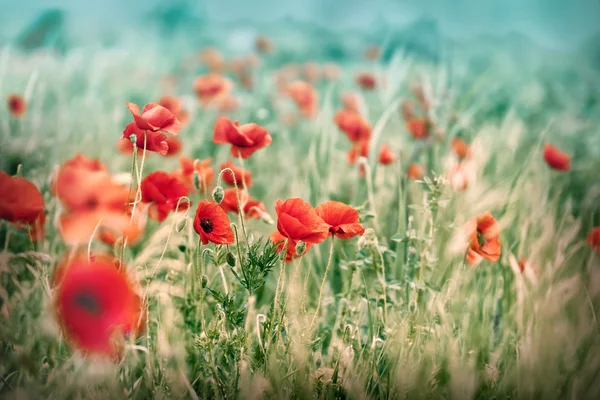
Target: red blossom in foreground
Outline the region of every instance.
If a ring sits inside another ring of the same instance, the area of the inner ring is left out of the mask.
[[[16,94],[12,94],[8,96],[7,102],[8,112],[15,117],[20,117],[26,112],[27,106],[25,101],[22,96]]]
[[[248,188],[252,186],[252,173],[244,169],[233,164],[234,163],[230,160],[220,165],[221,171],[227,168],[232,169],[234,176],[232,176],[231,172],[227,171],[222,174],[222,178],[229,186],[234,186],[234,183],[237,183],[238,187],[243,187],[243,183]],[[235,176],[235,182],[233,181]]]
[[[243,208],[245,218],[252,218],[261,219],[261,212],[266,212],[266,208],[263,203],[252,199],[245,190],[239,190],[240,202]],[[219,204],[226,213],[230,212],[239,213],[239,208],[237,203],[236,190],[235,188],[224,189],[224,195],[223,200]]]
[[[544,144],[543,156],[547,164],[553,169],[561,171],[570,171],[570,156],[563,152],[553,145],[549,144]]]
[[[274,231],[270,236],[271,241],[276,244],[279,243],[277,247],[277,252],[280,253],[286,246],[286,263],[289,263],[295,259],[302,255],[297,254],[296,249],[297,241],[287,239],[287,247],[285,242],[287,238],[278,231]],[[311,246],[311,243],[306,243],[304,254],[308,251]]]
[[[230,244],[234,243],[235,237],[226,213],[218,204],[212,201],[205,200],[198,203],[198,207],[195,216],[193,225],[196,232],[200,237],[202,243],[206,245],[210,242],[217,244]]]
[[[260,126],[254,123],[245,124],[240,126],[237,121],[235,123],[225,117],[221,117],[216,122],[214,128],[213,141],[218,144],[231,144],[231,154],[235,157],[239,156],[245,159],[250,157],[253,153],[267,146],[271,143],[272,139],[267,130]]]
[[[295,103],[303,116],[307,118],[315,116],[317,112],[318,94],[314,87],[308,83],[303,81],[296,81],[287,85],[286,91]]]
[[[483,258],[491,262],[495,262],[499,260],[501,253],[501,244],[498,239],[500,234],[500,226],[489,211],[476,216],[468,223],[466,228],[469,240],[469,248],[467,254],[467,261],[473,266],[478,264]]]
[[[329,227],[329,232],[337,237],[341,239],[348,239],[363,234],[365,229],[359,222],[359,214],[355,209],[343,203],[336,201],[326,201],[314,209],[316,213]]]
[[[334,121],[340,130],[344,132],[352,142],[358,142],[362,140],[368,140],[371,135],[371,126],[363,117],[355,112],[344,109],[337,112],[334,118]]]
[[[379,156],[379,163],[383,165],[389,165],[393,163],[396,159],[396,157],[388,145],[382,145],[380,149]]]
[[[144,328],[142,302],[126,272],[126,266],[118,266],[114,257],[107,254],[95,254],[88,258],[87,252],[78,252],[66,256],[58,263],[54,276],[55,297],[54,306],[63,333],[70,344],[85,353],[110,357],[116,360],[121,355],[123,348],[123,339],[130,335],[136,337]]]
[[[595,250],[599,253],[600,253],[600,227],[594,227],[589,233],[587,237],[587,243]]]
[[[30,227],[30,236],[35,240],[39,240],[43,238],[44,225],[45,221],[44,206],[44,202],[42,194],[36,186],[25,178],[11,176],[0,170],[0,219],[13,223],[19,228]]]
[[[189,205],[188,201],[179,199],[187,196],[188,192],[187,186],[176,178],[162,171],[156,171],[146,176],[141,183],[142,202],[149,203],[148,214],[151,219],[161,222],[165,220],[170,212],[178,210],[181,211],[186,209]]]
[[[122,141],[126,140],[131,142],[130,136],[134,135],[136,139],[136,145],[138,149],[138,153],[141,154],[140,150],[146,149],[148,151],[158,153],[162,155],[167,155],[169,151],[169,146],[167,142],[167,136],[159,132],[149,131],[145,131],[138,128],[135,122],[132,122],[125,127],[123,134]],[[133,142],[131,145],[120,142],[118,144],[118,148],[124,150],[130,148],[133,152]]]
[[[278,217],[277,228],[281,234],[289,239],[296,241],[302,241],[313,244],[317,244],[323,241],[327,238],[329,231],[329,226],[316,213],[312,206],[300,198],[291,198],[284,201],[278,200],[276,203],[275,209]]]
[[[130,111],[134,119],[134,122],[139,130],[157,132],[161,131],[169,133],[173,135],[177,135],[181,127],[180,121],[176,118],[174,114],[166,108],[155,103],[147,104],[140,113],[139,107],[135,104],[129,102],[125,104]]]

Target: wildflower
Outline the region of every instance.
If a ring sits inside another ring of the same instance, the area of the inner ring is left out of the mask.
[[[258,52],[265,54],[269,54],[273,52],[274,51],[274,47],[273,43],[268,37],[264,36],[258,36],[255,42],[255,46]]]
[[[155,103],[146,104],[140,115],[139,107],[135,104],[127,102],[126,104],[132,115],[137,128],[144,131],[148,131],[157,132],[161,131],[169,133],[173,135],[177,135],[181,127],[181,124],[174,114],[166,108]],[[138,141],[141,137],[137,137]]]
[[[177,119],[183,126],[187,123],[189,119],[189,113],[183,108],[183,104],[177,97],[171,96],[164,96],[159,99],[158,104],[163,107],[170,111]]]
[[[379,163],[383,165],[389,165],[395,162],[396,157],[388,145],[384,144],[380,149],[379,156]]]
[[[360,98],[358,94],[354,92],[344,92],[341,96],[341,102],[344,110],[350,111],[356,114],[360,114],[361,110],[361,103]]]
[[[263,203],[252,199],[246,190],[239,190],[240,202],[243,209],[245,218],[252,218],[261,219],[261,213],[267,212]],[[219,205],[226,212],[232,212],[239,213],[239,209],[237,201],[236,190],[235,188],[225,189],[223,199]]]
[[[144,328],[142,302],[127,274],[124,266],[118,267],[113,257],[107,254],[96,254],[89,258],[86,252],[79,252],[64,257],[57,266],[53,280],[56,291],[54,306],[64,335],[71,344],[85,353],[118,358],[122,350],[122,338],[128,335],[137,336]]]
[[[254,152],[267,146],[271,143],[272,139],[267,130],[260,126],[254,123],[245,124],[240,126],[237,120],[234,124],[229,118],[221,117],[215,122],[213,140],[216,144],[232,144],[231,153],[233,157],[249,158]]]
[[[544,145],[543,155],[546,162],[552,169],[563,171],[570,171],[570,156],[563,152],[553,145],[549,144]]]
[[[462,139],[458,137],[454,137],[452,140],[451,145],[454,152],[457,156],[459,160],[463,160],[469,156],[470,154],[470,147],[468,143],[467,143]]]
[[[278,217],[277,228],[281,234],[289,239],[296,241],[301,240],[311,244],[317,244],[323,241],[328,237],[329,227],[316,213],[312,206],[300,198],[291,198],[284,201],[278,200],[276,203],[275,209]]]
[[[169,146],[167,142],[167,136],[161,133],[152,131],[145,131],[138,128],[135,122],[132,122],[125,127],[123,134],[122,141],[117,144],[118,148],[124,152],[127,148],[133,150],[133,145],[131,142],[130,138],[133,134],[136,139],[136,145],[138,149],[138,155],[144,148],[148,151],[158,153],[162,155],[167,155],[169,150]],[[123,142],[128,140],[129,144]]]
[[[286,262],[288,263],[302,255],[297,253],[297,248],[298,242],[287,238],[286,258]],[[278,242],[277,251],[278,253],[283,251],[285,244],[286,237],[282,235],[279,231],[274,231],[270,236],[271,241],[277,244]],[[311,244],[310,243],[302,242],[306,244],[304,251],[304,254],[310,248]]]
[[[22,96],[15,94],[10,94],[7,100],[8,109],[11,115],[15,117],[21,117],[25,112],[27,108],[26,102]]]
[[[193,83],[195,93],[203,105],[207,105],[215,100],[223,97],[229,94],[233,87],[233,83],[228,79],[219,74],[213,73],[200,76]]]
[[[307,82],[309,82],[313,83],[320,79],[321,72],[319,67],[316,63],[312,62],[306,62],[302,67],[302,74],[304,78]]]
[[[214,180],[214,170],[211,166],[212,159],[210,158],[202,160],[194,160],[180,155],[180,168],[175,170],[171,175],[175,177],[186,185],[191,192],[196,189],[194,185],[194,173],[196,173],[198,177],[200,190],[206,192]]]
[[[371,73],[365,72],[357,75],[356,80],[356,82],[360,88],[366,90],[370,90],[374,89],[376,85],[376,81],[375,76]]]
[[[225,66],[225,62],[223,57],[219,50],[212,47],[206,47],[200,54],[200,61],[206,65],[208,69],[212,72],[221,72]]]
[[[217,244],[233,244],[235,239],[233,231],[230,225],[230,221],[220,205],[211,201],[205,200],[198,203],[198,207],[195,216],[193,225],[196,232],[200,237],[202,243],[206,245],[210,242]]]
[[[161,222],[165,220],[168,215],[171,211],[183,210],[188,207],[188,202],[179,200],[188,195],[188,187],[176,178],[162,171],[157,171],[151,173],[144,178],[141,184],[142,202],[149,203],[148,214],[151,219]]]
[[[359,222],[359,214],[355,209],[341,202],[335,201],[326,201],[314,209],[316,213],[329,227],[329,232],[337,237],[341,239],[348,239],[363,234],[365,229]]]
[[[420,180],[424,175],[425,171],[425,167],[413,163],[408,167],[407,171],[407,175],[409,179],[414,180]]]
[[[587,237],[587,243],[594,249],[598,252],[600,253],[600,227],[594,227],[589,233]]]
[[[181,139],[177,136],[168,136],[165,141],[167,143],[168,147],[167,153],[166,156],[172,156],[176,155],[181,151],[182,143]]]
[[[414,117],[407,121],[406,122],[405,127],[414,139],[425,139],[429,137],[433,125],[431,121],[426,118],[422,118]]]
[[[484,258],[491,262],[495,262],[499,260],[501,252],[501,244],[499,241],[500,229],[499,225],[489,211],[475,216],[467,225],[467,232],[469,239],[469,247],[467,257],[467,261],[472,265],[476,265]]]
[[[225,182],[231,186],[234,186],[234,178],[235,176],[235,181],[239,187],[243,186],[243,182],[247,188],[252,187],[252,176],[251,172],[244,169],[240,167],[235,166],[231,160],[229,160],[225,163],[221,164],[220,169],[223,170],[227,168],[232,169],[234,176],[231,175],[231,172],[227,171],[222,174],[222,178]]]
[[[347,110],[339,110],[334,117],[334,121],[340,130],[344,132],[352,142],[360,142],[358,141],[369,139],[371,134],[371,126],[362,116],[354,112]]]
[[[301,113],[305,117],[312,117],[316,114],[317,110],[318,95],[313,86],[303,81],[296,81],[287,85],[286,92],[296,104]]]
[[[369,140],[361,140],[352,147],[348,154],[348,162],[353,165],[359,157],[363,157],[367,158],[369,149]]]
[[[43,237],[43,229],[45,220],[43,196],[40,191],[33,183],[26,179],[18,176],[13,177],[0,170],[0,172],[0,213],[0,219],[13,223],[18,227],[29,227],[31,238],[38,240]]]

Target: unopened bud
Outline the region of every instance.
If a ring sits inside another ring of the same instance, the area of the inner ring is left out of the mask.
[[[218,204],[220,204],[222,201],[224,197],[224,191],[222,187],[220,186],[216,186],[213,191],[212,194],[213,200]]]
[[[183,244],[180,244],[178,247],[179,251],[183,253],[187,250],[187,246]]]
[[[306,243],[303,241],[298,241],[295,248],[296,254],[301,255],[305,252],[306,248]]]
[[[187,219],[183,218],[185,219],[183,219],[177,223],[176,228],[176,232],[178,233],[182,232],[186,225],[187,221]]]
[[[193,184],[196,190],[200,190],[200,177],[198,171],[194,171],[193,174]]]
[[[129,137],[130,141],[135,145],[137,140],[137,136],[135,134],[131,134]]]
[[[233,253],[229,252],[226,255],[226,261],[229,266],[234,267],[235,267],[236,263],[236,259]]]
[[[208,279],[207,275],[203,274],[202,276],[201,274],[201,284],[202,288],[206,288],[208,284]]]

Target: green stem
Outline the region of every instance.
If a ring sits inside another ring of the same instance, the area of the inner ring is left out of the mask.
[[[242,204],[240,199],[239,188],[233,170],[230,168],[224,168],[219,174],[217,180],[217,186],[221,186],[221,179],[224,172],[229,171],[233,179],[234,185],[236,192],[236,197],[242,228],[246,242],[248,242],[248,238],[245,223],[245,218]]]
[[[328,272],[330,268],[333,256],[334,240],[335,236],[331,235],[330,249],[328,261],[326,267],[321,285],[316,309],[314,314],[309,328],[310,333],[314,327],[315,323],[321,307],[322,298],[325,284],[327,279]]]

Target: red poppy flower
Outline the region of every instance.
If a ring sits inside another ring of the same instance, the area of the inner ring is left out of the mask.
[[[357,93],[351,92],[344,92],[341,96],[341,100],[343,108],[356,114],[360,114],[361,110],[361,102],[359,97]]]
[[[168,150],[166,156],[169,156],[168,157],[177,155],[181,150],[182,146],[182,142],[180,138],[177,136],[169,136],[166,138],[166,142],[168,146]]]
[[[45,220],[43,196],[37,187],[25,178],[11,176],[0,170],[0,218],[9,222],[14,223],[20,228],[29,227],[32,239],[36,240],[43,237],[43,228]]]
[[[157,151],[153,145],[148,145],[148,151],[152,151],[168,157],[176,155],[181,151],[182,143],[181,139],[177,136],[166,136],[164,139],[163,143],[166,143],[167,147],[166,153],[164,153],[164,144],[158,144],[162,147]],[[117,141],[117,150],[121,153],[127,155],[131,155],[133,150],[133,144],[129,138],[120,137]],[[164,136],[166,135],[158,134],[152,132],[148,132],[150,137]],[[137,147],[138,156],[141,156],[143,152],[142,148]],[[143,132],[140,132],[142,136],[141,140],[143,140]],[[143,147],[143,141],[142,146]]]
[[[327,238],[329,231],[329,225],[324,222],[322,218],[318,216],[312,206],[300,198],[291,198],[284,201],[278,200],[276,203],[275,209],[278,217],[277,228],[282,235],[294,241],[303,241],[307,243],[317,244],[323,241]]]
[[[256,39],[255,46],[258,51],[259,52],[265,54],[269,54],[273,52],[274,50],[274,46],[272,42],[268,37],[264,36],[258,36]]]
[[[233,87],[233,83],[228,79],[219,74],[213,73],[212,73],[198,77],[194,82],[194,90],[199,100],[205,105],[207,105],[217,98],[229,94]]]
[[[163,107],[170,111],[177,119],[183,126],[187,123],[189,119],[189,113],[183,108],[183,104],[177,97],[171,96],[164,96],[159,99],[158,104]]]
[[[194,172],[196,171],[199,179],[200,189],[203,192],[207,192],[212,184],[214,177],[214,170],[211,166],[212,159],[208,158],[203,160],[194,160],[180,155],[180,163],[181,167],[173,172],[172,175],[182,182],[188,187],[189,191],[193,191],[197,189],[194,186]]]
[[[373,74],[364,72],[366,73],[361,73],[357,75],[356,79],[356,83],[363,89],[367,90],[371,90],[375,88],[376,84],[376,80]]]
[[[344,132],[352,142],[356,142],[369,139],[371,134],[371,126],[362,116],[354,112],[345,109],[337,112],[334,118],[334,121],[340,130]]]
[[[238,98],[232,95],[225,95],[215,99],[213,103],[218,110],[222,112],[228,112],[237,110],[240,106],[240,102]]]
[[[188,192],[187,186],[176,178],[162,171],[156,171],[146,176],[141,183],[142,202],[151,203],[148,212],[150,218],[160,222],[165,220],[170,212],[176,210],[177,208],[180,211],[186,209],[188,205],[188,201],[178,201],[183,197],[187,196]],[[178,202],[180,203],[178,208],[177,207]]]
[[[600,227],[594,227],[589,233],[587,239],[587,243],[594,249],[598,252],[600,253]]]
[[[416,164],[412,164],[408,167],[407,171],[407,175],[409,179],[414,180],[418,180],[422,178],[425,172],[425,168],[423,166]]]
[[[127,102],[126,104],[132,115],[137,128],[146,131],[158,132],[161,131],[176,135],[178,134],[181,127],[181,123],[175,116],[173,113],[164,107],[154,103],[147,104],[143,109],[141,114],[138,106],[135,104]]]
[[[144,329],[142,302],[127,274],[124,265],[119,268],[114,258],[107,254],[94,255],[89,260],[86,251],[64,256],[55,270],[53,283],[56,289],[55,310],[64,335],[73,346],[86,353],[118,358],[122,350],[124,336],[137,336]]]
[[[287,243],[286,252],[286,262],[289,263],[294,259],[300,257],[296,250],[297,241],[292,240],[288,239]],[[277,252],[280,253],[284,249],[286,237],[285,237],[278,231],[274,231],[270,236],[271,241],[276,244],[279,243],[277,246]],[[307,242],[304,254],[306,253],[311,246],[311,244]]]
[[[27,107],[25,101],[22,96],[15,94],[11,94],[7,100],[7,104],[10,114],[16,117],[21,117],[25,112]]]
[[[301,113],[305,117],[312,117],[316,115],[317,111],[318,96],[314,87],[306,82],[300,81],[296,81],[289,84],[286,89],[287,94],[289,95],[296,104]]]
[[[543,155],[546,162],[552,169],[563,171],[570,171],[570,156],[560,150],[556,147],[550,144],[545,144],[544,147]]]
[[[164,155],[168,154],[169,148],[167,141],[167,136],[161,133],[152,131],[145,131],[139,128],[134,121],[126,126],[123,132],[123,140],[130,140],[131,135],[136,135],[136,146],[140,149],[146,148],[147,151],[154,152]],[[124,149],[130,146],[124,143],[118,143],[118,147]],[[129,149],[133,150],[133,143]]]
[[[194,229],[199,235],[203,244],[207,244],[210,242],[217,244],[232,244],[235,239],[233,231],[226,213],[218,204],[212,201],[205,200],[198,203],[198,206],[194,220]]]
[[[232,144],[231,151],[232,156],[236,157],[240,156],[245,159],[250,157],[254,152],[267,146],[271,143],[272,139],[267,130],[260,126],[254,123],[245,124],[240,126],[237,121],[234,123],[229,119],[225,117],[221,117],[215,122],[213,140],[216,144]]]
[[[470,148],[469,144],[464,141],[463,139],[456,137],[451,140],[452,141],[451,145],[454,152],[457,156],[459,160],[462,160],[466,158],[470,155]]]
[[[389,165],[393,163],[396,159],[396,157],[388,145],[384,145],[380,147],[379,158],[379,163],[383,165]]]
[[[501,253],[501,244],[498,239],[500,234],[500,227],[498,223],[493,217],[489,211],[475,216],[467,225],[467,232],[469,239],[469,250],[467,256],[467,261],[472,265],[476,265],[484,258],[489,261],[494,262],[499,260]]]
[[[240,197],[240,202],[243,208],[245,218],[252,218],[261,219],[261,212],[266,212],[266,209],[263,203],[252,199],[246,191],[240,189],[239,193]],[[232,212],[239,213],[235,188],[224,189],[224,195],[223,199],[219,205],[226,212]]]
[[[424,139],[428,138],[431,132],[432,127],[432,123],[429,119],[423,118],[414,117],[406,122],[406,129],[411,135],[414,139]]]
[[[223,170],[229,168],[233,171],[238,187],[242,187],[244,181],[247,188],[252,187],[252,176],[251,172],[244,169],[240,167],[235,166],[231,160],[229,160],[225,163],[221,164],[220,168]],[[222,174],[222,178],[229,186],[234,186],[234,178],[228,170]]]
[[[68,167],[75,167],[83,169],[90,171],[107,171],[107,167],[98,159],[93,159],[88,157],[81,153],[76,153],[74,157],[64,162],[62,165],[63,168]]]
[[[363,157],[367,158],[369,149],[369,140],[362,140],[355,144],[348,153],[348,162],[353,165],[359,157]]]
[[[336,201],[326,201],[314,209],[316,213],[329,227],[329,232],[337,237],[341,239],[348,239],[363,234],[365,229],[359,222],[359,214],[355,209],[343,203]]]

